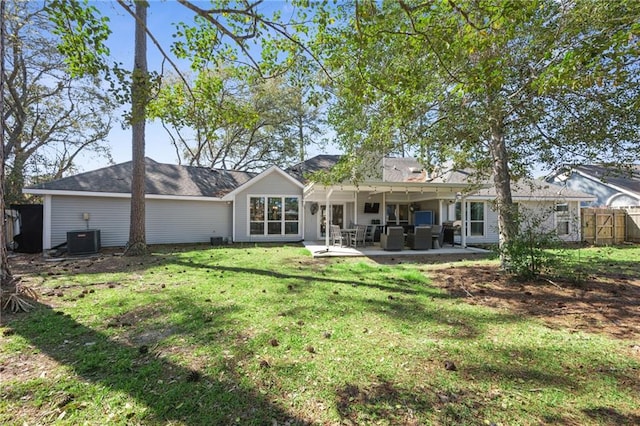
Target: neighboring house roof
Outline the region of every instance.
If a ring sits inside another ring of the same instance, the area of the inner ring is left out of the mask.
[[[165,164],[159,163],[149,158],[145,158],[145,192],[150,195],[183,196],[206,197],[221,198],[254,177],[256,173],[215,169],[200,167]],[[106,193],[118,193],[129,194],[131,190],[132,161],[123,163],[28,187],[26,192],[39,193],[55,191]]]
[[[584,176],[598,181],[605,185],[610,186],[616,189],[635,194],[636,196],[640,197],[640,164],[633,164],[622,169],[618,169],[601,165],[588,165],[566,166],[562,167],[547,178],[552,178],[557,177],[571,171],[574,171]]]

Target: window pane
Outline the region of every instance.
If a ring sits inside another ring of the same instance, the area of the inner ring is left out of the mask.
[[[263,197],[250,197],[250,221],[264,221],[264,203],[265,201]]]
[[[405,204],[403,205],[398,205],[398,212],[399,220],[402,222],[408,222],[409,218],[409,206]]]
[[[268,197],[268,220],[280,220],[282,216],[282,199],[278,198]]]
[[[298,234],[298,222],[285,222],[285,234]]]
[[[343,205],[332,205],[331,210],[332,211],[331,216],[332,222],[330,222],[334,225],[338,225],[341,228],[345,227],[344,226],[344,210]]]
[[[470,205],[470,220],[484,220],[484,203],[480,202],[471,202]]]
[[[483,222],[473,222],[471,223],[470,224],[470,231],[471,231],[470,235],[477,236],[481,236],[485,233],[483,231],[484,229]]]
[[[268,222],[268,234],[277,234],[277,235],[281,234],[282,224],[281,222]]]
[[[567,221],[562,221],[557,223],[557,234],[560,235],[568,235],[569,233],[569,222]]]
[[[386,206],[387,214],[387,221],[396,223],[396,205],[394,204],[390,204]]]
[[[455,220],[460,220],[462,219],[461,212],[461,202],[456,202],[455,205]]]
[[[568,204],[557,204],[556,207],[556,211],[559,212],[567,212],[569,211]]]
[[[264,222],[251,222],[250,225],[250,234],[255,235],[263,235],[264,233]]]
[[[299,209],[299,202],[297,197],[289,197],[285,199],[285,220],[294,220],[294,221],[298,220],[299,214],[298,215]]]

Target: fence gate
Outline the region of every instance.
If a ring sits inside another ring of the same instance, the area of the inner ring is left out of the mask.
[[[626,227],[627,223],[627,213],[625,210],[604,208],[586,208],[581,209],[582,223],[582,236],[584,241],[596,245],[605,245],[620,244],[624,242],[627,231]],[[637,212],[640,216],[640,211]]]

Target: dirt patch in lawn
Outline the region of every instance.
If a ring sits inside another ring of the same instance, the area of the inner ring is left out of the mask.
[[[557,279],[549,280],[544,279],[527,281],[521,281],[501,271],[498,265],[482,263],[459,265],[454,262],[475,258],[448,255],[438,256],[387,257],[375,260],[381,263],[390,264],[417,263],[425,265],[424,271],[431,279],[433,284],[444,289],[453,296],[463,298],[469,303],[503,309],[519,314],[537,317],[553,328],[562,328],[577,331],[601,333],[618,338],[640,341],[640,262],[635,271],[618,272],[614,269],[589,276],[579,283]],[[640,357],[640,350],[636,350],[635,355]]]

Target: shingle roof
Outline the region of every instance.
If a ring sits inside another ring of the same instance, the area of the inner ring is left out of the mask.
[[[511,187],[512,197],[515,198],[553,199],[595,199],[592,195],[562,186],[546,182],[546,181],[535,179],[524,179],[512,183]],[[496,192],[494,186],[479,190],[475,195],[482,196],[496,197]]]
[[[146,173],[145,190],[147,194],[214,197],[221,197],[248,181],[256,175],[255,173],[166,164],[158,163],[151,159],[145,157]],[[132,170],[132,161],[123,163],[28,187],[30,189],[91,192],[118,193],[130,193]]]
[[[486,183],[490,181],[487,179],[480,179],[478,182],[478,177],[474,176],[474,175],[471,171],[467,170],[439,169],[428,181],[430,182],[437,183],[469,184],[467,183]]]
[[[423,167],[416,159],[409,157],[400,158],[386,157],[383,160],[383,182],[399,182],[420,181],[424,181],[425,175],[422,174]]]
[[[321,170],[329,170],[341,159],[342,155],[319,155],[289,167],[286,172],[301,182],[306,182],[308,175]]]

